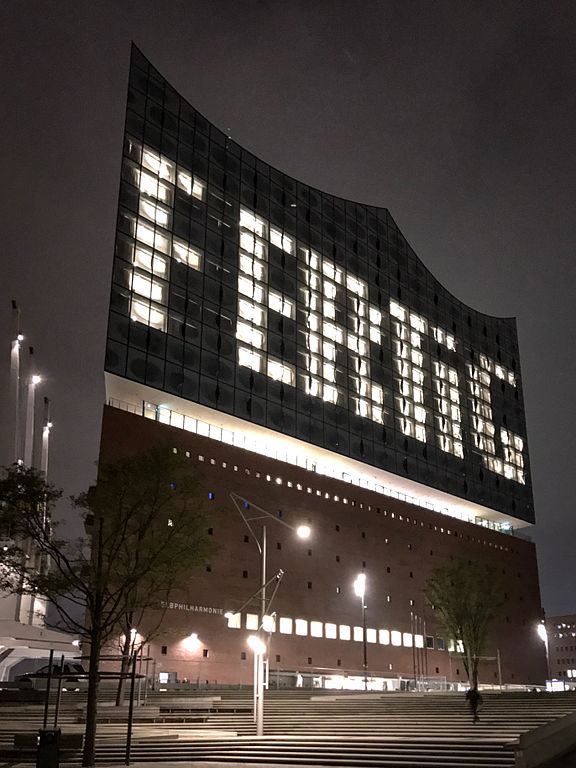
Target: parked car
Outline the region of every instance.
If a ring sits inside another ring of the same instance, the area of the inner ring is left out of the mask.
[[[88,681],[88,673],[80,663],[65,662],[62,667],[62,690],[71,691],[79,691],[87,689]],[[33,673],[22,674],[16,677],[16,682],[21,683],[31,683],[33,688],[41,690],[46,690],[50,667],[51,666],[45,665]],[[60,674],[60,664],[52,664],[52,678],[51,687],[55,689],[57,680]]]

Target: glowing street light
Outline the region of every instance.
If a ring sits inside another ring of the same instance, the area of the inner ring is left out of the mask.
[[[548,639],[548,635],[546,627],[545,620],[543,619],[537,624],[536,628],[537,634],[544,644],[545,648],[547,678],[550,678],[549,648]]]
[[[307,539],[309,538],[311,534],[311,530],[310,526],[306,525],[301,525],[297,527],[296,532],[297,536],[302,539]]]
[[[546,628],[544,623],[540,622],[537,626],[537,633],[541,640],[542,640],[546,645],[548,641],[548,637]]]
[[[366,584],[366,577],[365,573],[359,573],[353,584],[355,595],[361,599],[362,621],[363,654],[364,687],[366,691],[368,687],[367,676],[367,648],[366,625],[366,606],[365,602]]]
[[[308,539],[312,533],[309,525],[303,524],[295,526],[244,498],[235,493],[231,493],[230,497],[248,529],[258,548],[260,555],[261,574],[260,585],[260,619],[259,626],[265,631],[270,632],[274,631],[275,618],[266,614],[269,608],[284,571],[279,571],[277,584],[271,599],[267,604],[266,598],[267,578],[267,527],[265,522],[261,526],[261,538],[256,533],[253,526],[254,521],[270,519],[294,532],[301,539]],[[256,723],[257,736],[263,736],[264,688],[264,680],[265,658],[267,649],[265,645],[262,651],[255,651],[254,680],[254,715]],[[250,647],[254,648],[249,639]]]
[[[266,645],[262,639],[256,635],[252,635],[247,638],[247,643],[255,655],[259,655],[263,656],[266,652]]]

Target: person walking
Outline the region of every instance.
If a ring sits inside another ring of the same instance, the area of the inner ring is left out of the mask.
[[[478,711],[482,703],[482,697],[477,688],[476,687],[468,689],[466,693],[466,697],[473,720],[474,725],[479,722],[479,718]]]

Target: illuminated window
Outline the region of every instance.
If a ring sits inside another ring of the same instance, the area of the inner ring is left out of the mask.
[[[416,439],[422,442],[426,442],[427,440],[426,431],[425,427],[421,424],[414,424],[414,435]]]
[[[267,273],[266,266],[260,261],[252,256],[244,254],[241,251],[239,261],[239,267],[241,272],[261,281],[265,281],[267,278]]]
[[[282,233],[278,230],[271,228],[270,231],[270,242],[274,245],[278,247],[289,254],[294,254],[294,242],[293,238],[288,235]]]
[[[343,281],[343,273],[341,268],[337,267],[333,263],[326,259],[322,259],[322,271],[325,276],[331,280],[337,283],[341,284]],[[318,265],[313,268],[318,268]],[[310,266],[314,266],[311,263]]]
[[[336,373],[335,366],[331,363],[324,362],[323,367],[323,378],[330,382],[336,382]]]
[[[349,625],[340,625],[339,628],[339,636],[341,640],[350,640],[351,638],[351,630]]]
[[[319,380],[305,375],[304,380],[304,387],[305,393],[314,396],[319,396],[321,389],[321,384]]]
[[[247,300],[239,299],[238,306],[238,315],[242,318],[258,325],[264,325],[264,312],[261,306],[248,301]]]
[[[172,254],[175,260],[197,270],[201,269],[202,256],[201,251],[174,237],[172,244]]]
[[[240,226],[251,231],[260,237],[265,238],[267,235],[267,226],[264,221],[251,212],[245,209],[240,209]]]
[[[184,171],[179,170],[177,176],[177,186],[188,194],[200,200],[204,200],[206,187],[205,183],[196,177]]]
[[[344,334],[342,328],[332,323],[324,322],[322,327],[323,335],[330,340],[340,344],[344,344]]]
[[[267,364],[267,375],[271,378],[277,381],[292,385],[294,384],[295,376],[294,368],[293,367],[276,360],[269,358]]]
[[[412,647],[413,643],[413,637],[411,633],[404,632],[402,638],[402,644],[406,647]]]
[[[348,274],[346,277],[346,286],[348,290],[356,294],[361,297],[365,297],[367,293],[367,286],[365,282],[353,276]]]
[[[407,311],[394,301],[390,300],[390,314],[403,322],[406,322],[407,315]]]
[[[335,362],[336,358],[336,349],[335,345],[325,340],[324,340],[322,344],[322,349],[323,357],[328,361]]]
[[[265,242],[261,240],[251,232],[241,231],[240,236],[240,246],[241,250],[245,251],[247,256],[251,255],[256,257],[259,259],[266,259],[267,255],[267,247]]]
[[[258,372],[260,372],[262,367],[262,357],[259,353],[249,349],[240,347],[238,349],[238,359],[239,365],[249,368]]]
[[[310,636],[319,638],[323,637],[323,623],[318,621],[310,621]]]
[[[295,635],[306,636],[308,633],[308,621],[303,619],[295,619]]]
[[[293,622],[291,618],[281,617],[279,621],[279,629],[280,633],[285,634],[292,634],[293,628]]]
[[[257,302],[262,304],[264,300],[264,290],[259,284],[248,278],[239,276],[238,281],[238,289],[239,293],[247,296]]]
[[[288,318],[294,319],[295,306],[293,301],[274,292],[269,291],[268,296],[268,304],[270,309],[279,313]]]
[[[323,392],[322,396],[324,401],[334,404],[337,404],[338,400],[338,391],[336,387],[328,384],[323,384]]]
[[[136,239],[149,246],[166,254],[170,254],[170,238],[164,234],[155,230],[153,226],[139,219],[136,229]]]
[[[322,286],[323,284],[323,291],[325,297],[331,300],[336,298],[337,292],[337,288],[335,284],[327,280],[324,280]]]
[[[168,205],[172,205],[172,188],[165,184],[159,181],[158,177],[152,175],[144,171],[140,171],[138,185],[140,192],[155,198]]]
[[[382,629],[378,630],[378,635],[379,643],[383,645],[389,645],[390,643],[390,634],[389,630],[385,629]]]
[[[353,637],[354,641],[362,642],[364,637],[363,631],[363,627],[354,626],[353,629]]]
[[[256,347],[262,349],[264,345],[264,333],[246,323],[238,322],[237,325],[236,336],[239,340]]]
[[[165,284],[144,275],[137,273],[131,274],[130,286],[133,291],[138,294],[159,303],[166,303],[165,288]]]
[[[141,160],[143,167],[151,171],[152,173],[160,178],[173,183],[175,179],[175,166],[173,162],[155,152],[148,147],[144,147],[142,153],[142,158]]]
[[[337,625],[332,623],[327,623],[324,625],[325,637],[329,639],[337,639]]]
[[[145,324],[158,330],[166,331],[166,312],[162,309],[142,300],[133,298],[131,302],[131,312],[130,314],[131,320]]]
[[[402,644],[402,633],[396,630],[392,630],[391,635],[391,644],[394,646],[401,646]]]
[[[259,618],[257,614],[252,614],[250,613],[246,615],[246,622],[245,626],[247,630],[259,630]]]
[[[136,245],[134,252],[134,265],[162,277],[167,277],[168,271],[168,262],[166,258],[140,245]]]
[[[241,613],[235,613],[228,616],[228,628],[241,629]]]
[[[367,642],[372,643],[376,643],[377,641],[377,633],[376,629],[372,628],[367,628],[366,633]]]

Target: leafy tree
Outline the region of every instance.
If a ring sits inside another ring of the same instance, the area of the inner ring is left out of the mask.
[[[425,587],[425,596],[437,615],[450,639],[462,650],[463,662],[469,681],[470,688],[477,689],[478,681],[478,665],[484,649],[490,626],[502,606],[501,588],[494,568],[475,561],[459,560],[451,564],[434,570]]]
[[[100,659],[103,649],[141,614],[158,609],[171,590],[188,577],[192,568],[205,561],[209,551],[201,489],[197,478],[190,473],[190,466],[166,447],[160,447],[99,467],[97,485],[71,501],[83,516],[87,537],[72,540],[58,537],[51,522],[51,512],[60,492],[46,482],[38,470],[15,465],[4,469],[0,481],[0,530],[12,535],[0,552],[0,589],[14,593],[44,595],[52,602],[59,616],[58,626],[81,635],[89,643],[89,672],[83,766],[92,766],[94,762]]]

